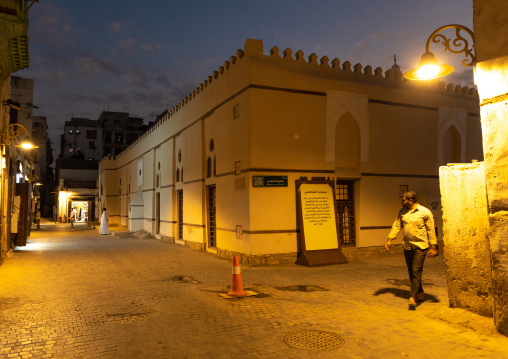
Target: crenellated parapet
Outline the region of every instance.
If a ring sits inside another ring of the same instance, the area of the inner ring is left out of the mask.
[[[280,49],[276,46],[271,48],[268,55],[263,54],[263,40],[247,39],[244,50],[237,49],[236,56],[232,56],[206,79],[174,107],[150,129],[135,142],[137,142],[156,129],[163,123],[169,119],[195,98],[207,90],[229,72],[233,71],[237,64],[247,58],[258,58],[264,61],[272,60],[286,66],[291,66],[291,71],[306,71],[310,70],[321,71],[320,77],[332,80],[355,82],[364,82],[370,84],[400,86],[429,91],[440,91],[460,95],[478,97],[476,88],[464,87],[441,81],[428,81],[424,82],[407,80],[403,76],[402,72],[389,69],[385,71],[380,67],[364,66],[360,63],[354,64],[348,61],[342,63],[337,57],[331,60],[326,56],[319,58],[314,52],[306,58],[304,53],[301,49],[295,53],[289,47],[280,53]]]

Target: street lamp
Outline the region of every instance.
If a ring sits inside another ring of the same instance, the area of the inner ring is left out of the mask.
[[[1,145],[9,145],[13,139],[19,138],[21,132],[25,132],[25,138],[19,145],[15,145],[16,147],[20,147],[24,149],[40,148],[34,145],[30,142],[30,138],[28,136],[28,132],[26,128],[20,124],[14,123],[6,127],[5,133],[1,134]]]
[[[39,177],[35,174],[33,174],[29,177],[31,178],[27,178],[28,182],[30,182],[34,185],[32,186],[40,186],[43,184],[39,181]]]
[[[438,63],[433,53],[429,51],[431,41],[435,43],[439,43],[442,42],[445,47],[445,51],[447,50],[455,54],[464,53],[466,58],[461,63],[467,67],[475,65],[476,59],[474,53],[474,34],[472,30],[462,25],[454,24],[443,26],[433,32],[427,40],[425,53],[422,56],[419,66],[405,73],[404,77],[411,80],[427,80],[439,78],[447,75],[454,71],[454,66]],[[456,31],[456,38],[451,42],[452,39],[447,37],[439,33],[442,31],[453,27]],[[472,46],[470,48],[467,41],[460,33],[462,30],[469,34],[473,42]]]

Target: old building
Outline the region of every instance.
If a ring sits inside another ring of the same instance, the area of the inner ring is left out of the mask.
[[[115,158],[100,161],[100,194],[103,205],[107,207],[111,225],[127,226],[132,230],[144,229],[160,238],[227,257],[234,252],[250,263],[294,262],[300,249],[295,182],[301,178],[331,179],[335,186],[339,233],[343,251],[350,258],[367,255],[381,250],[400,204],[400,193],[408,189],[421,194],[420,201],[430,207],[435,214],[438,233],[442,239],[438,170],[439,166],[451,162],[469,162],[483,159],[477,90],[437,82],[415,83],[405,81],[396,67],[385,72],[381,69],[321,58],[312,53],[306,60],[302,51],[294,53],[288,48],[281,55],[277,46],[264,55],[262,41],[248,39],[244,50],[240,50],[132,145]]]
[[[32,142],[39,147],[36,151],[32,150],[34,158],[34,172],[37,177],[39,185],[34,188],[34,196],[37,203],[33,206],[40,209],[42,216],[47,217],[52,217],[53,199],[54,196],[50,193],[53,190],[54,174],[53,168],[50,166],[53,162],[53,156],[51,142],[48,136],[48,129],[46,117],[42,116],[32,116]]]
[[[60,154],[59,158],[66,159],[98,160],[102,159],[104,150],[103,146],[102,129],[101,123],[96,120],[92,120],[84,118],[73,118],[69,121],[66,121],[64,127],[64,132],[61,136]]]
[[[101,126],[103,133],[103,140],[104,148],[103,157],[109,156],[109,157],[118,155],[120,153],[137,139],[140,135],[146,131],[147,127],[143,124],[144,120],[142,118],[130,117],[128,113],[120,112],[103,111],[98,120]]]
[[[21,125],[17,123],[18,113],[26,107],[12,98],[11,79],[11,74],[29,66],[28,40],[28,12],[35,1],[23,0],[19,1],[11,0],[2,0],[0,8],[0,127],[2,149],[0,156],[1,169],[0,182],[0,261],[13,247],[18,237],[11,235],[18,231],[18,218],[21,219],[21,227],[22,231],[19,235],[19,244],[24,244],[27,236],[26,223],[29,219],[29,204],[31,185],[24,180],[31,173],[28,166],[18,166],[18,150],[15,146],[23,136],[30,136],[28,130],[21,131]],[[13,206],[13,202],[17,202],[16,195],[24,200],[19,202],[22,206]],[[22,172],[19,178],[22,183],[16,184],[15,179],[18,171]]]
[[[55,212],[56,220],[65,221],[68,217],[71,208],[76,208],[79,221],[98,221],[100,213],[100,199],[98,195],[98,161],[106,156],[114,156],[122,152],[128,145],[132,143],[146,130],[147,126],[143,124],[144,119],[129,116],[130,113],[103,111],[97,120],[92,120],[85,118],[74,118],[65,122],[64,131],[61,136],[60,155],[56,162],[56,170],[57,187],[55,192],[59,195],[56,201],[57,205]]]

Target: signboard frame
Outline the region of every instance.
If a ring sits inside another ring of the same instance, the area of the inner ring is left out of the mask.
[[[337,213],[334,181],[321,181],[303,180],[296,180],[295,188],[296,192],[297,214],[300,234],[299,238],[301,251],[297,259],[296,264],[307,266],[309,267],[348,263],[347,259],[342,252],[338,232]]]
[[[288,187],[288,176],[259,176],[255,175],[257,176],[252,176],[252,185],[254,188],[273,187]]]

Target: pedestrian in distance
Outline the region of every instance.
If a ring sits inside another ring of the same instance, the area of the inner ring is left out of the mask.
[[[76,218],[77,214],[76,210],[77,209],[73,208],[69,217],[71,225],[71,232],[74,231],[74,222]]]
[[[102,216],[101,217],[99,233],[103,235],[105,235],[109,234],[108,221],[109,216],[106,210],[106,208],[103,208]]]
[[[40,226],[41,214],[39,210],[40,209],[36,209],[35,216],[36,230],[40,230]]]
[[[437,238],[434,229],[434,225],[433,216],[429,209],[421,205],[417,201],[417,196],[414,191],[405,192],[402,198],[402,206],[393,224],[384,248],[389,252],[391,243],[397,236],[401,229],[403,230],[403,242],[404,254],[411,285],[409,301],[409,310],[415,310],[417,306],[417,302],[424,300],[424,293],[422,285],[422,278],[424,262],[427,255],[432,258],[438,255]]]

